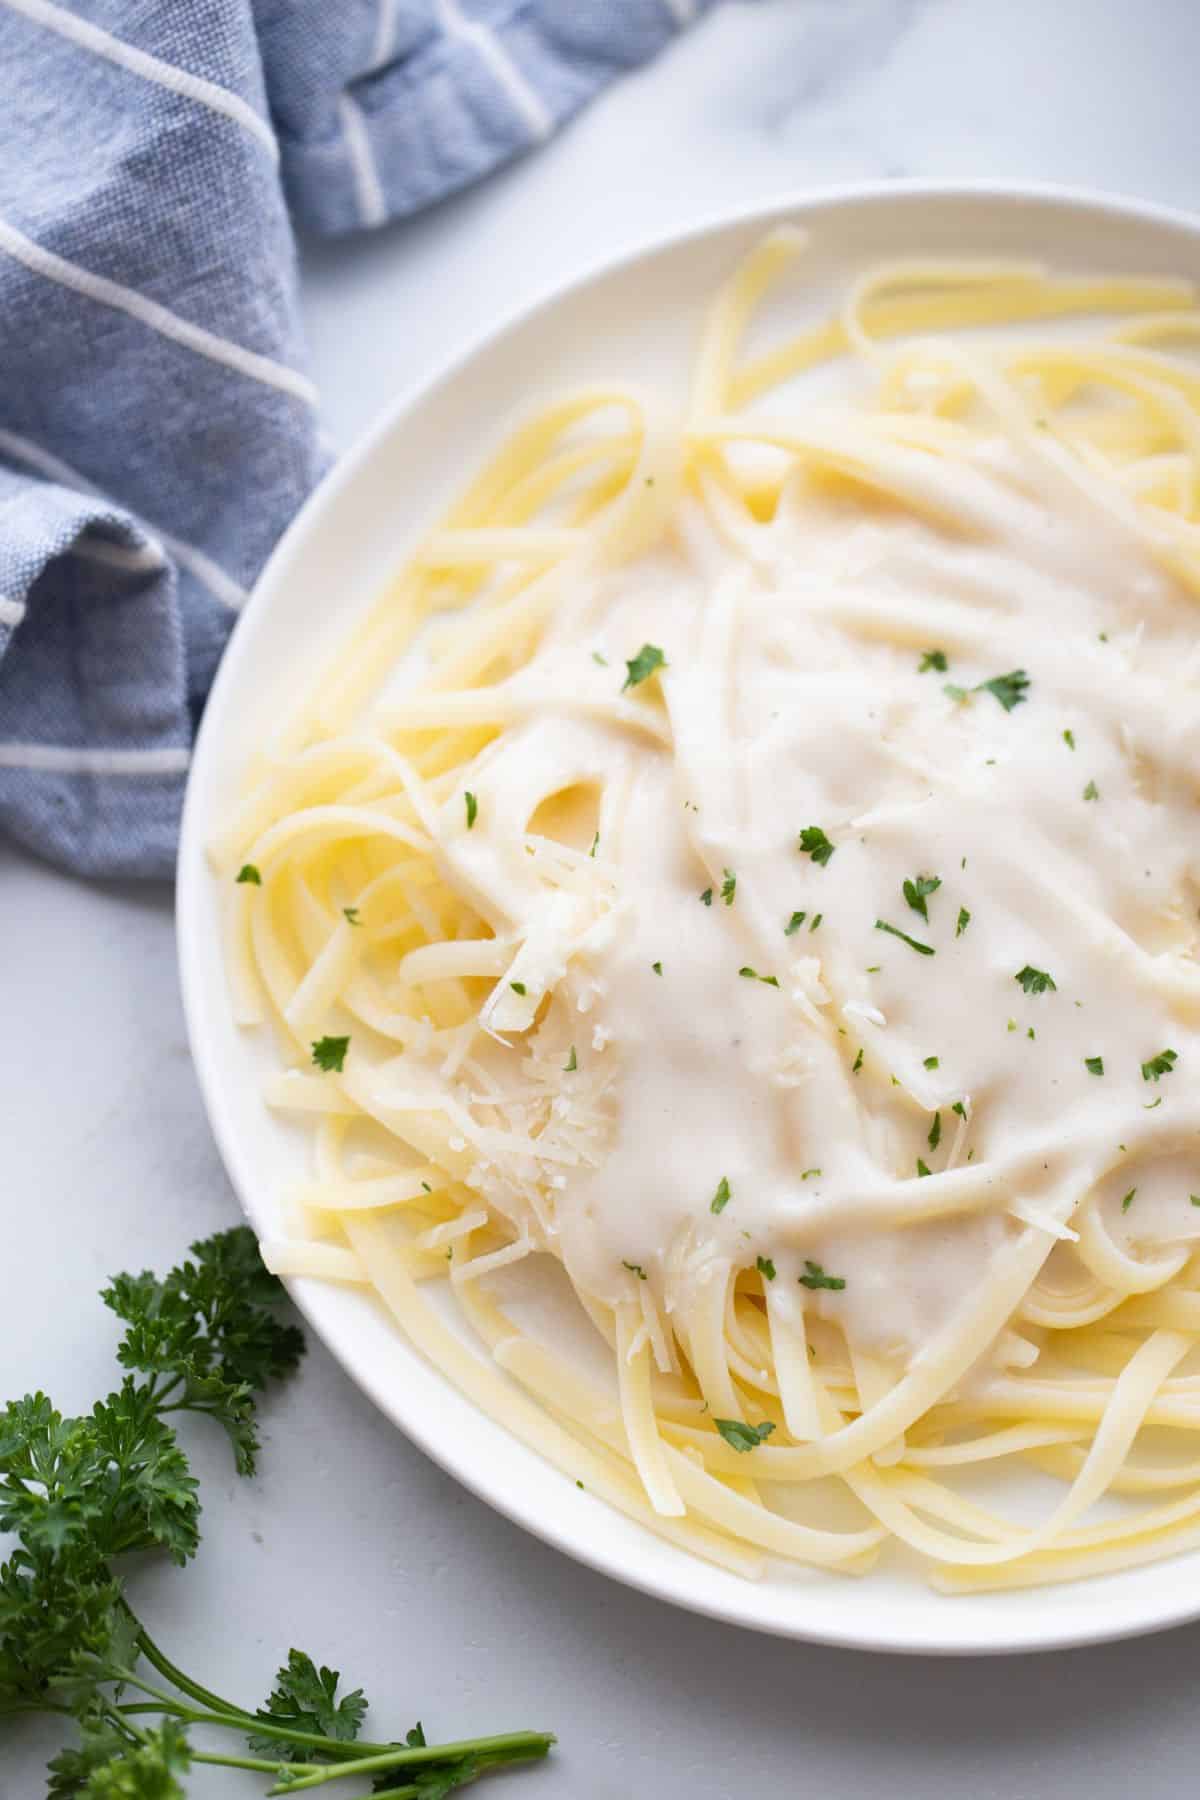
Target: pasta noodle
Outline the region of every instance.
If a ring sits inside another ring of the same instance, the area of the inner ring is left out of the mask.
[[[262,1254],[276,1272],[372,1287],[418,1352],[566,1475],[688,1552],[752,1579],[770,1557],[857,1575],[899,1543],[949,1592],[1028,1585],[1126,1568],[1200,1543],[1200,1127],[1188,1051],[1200,1049],[1200,877],[1185,828],[1195,797],[1199,660],[1190,608],[1200,586],[1200,312],[1188,285],[1167,279],[1059,277],[1036,263],[900,262],[866,271],[836,314],[763,348],[760,309],[804,253],[802,233],[766,238],[714,300],[683,412],[631,386],[597,383],[521,424],[433,529],[256,763],[210,851],[224,896],[232,1005],[239,1024],[274,1031],[282,1054],[266,1102],[314,1118],[314,1166]],[[607,1384],[522,1323],[516,1269],[561,1262],[611,1370]],[[1017,1464],[1061,1487],[1032,1524],[979,1504],[962,1479]],[[808,398],[801,377],[836,364],[851,390],[841,404]],[[476,1346],[449,1327],[427,1284],[444,1284]]]

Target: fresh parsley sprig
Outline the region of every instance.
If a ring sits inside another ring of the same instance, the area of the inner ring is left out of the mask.
[[[264,1388],[294,1371],[305,1348],[301,1332],[278,1313],[283,1287],[263,1268],[252,1232],[242,1227],[193,1244],[190,1258],[161,1280],[149,1273],[117,1275],[101,1297],[127,1327],[116,1354],[128,1373],[120,1387],[80,1417],[65,1417],[39,1392],[0,1407],[0,1530],[16,1541],[0,1571],[0,1720],[40,1713],[75,1719],[79,1737],[50,1763],[51,1800],[184,1800],[183,1780],[196,1762],[240,1769],[270,1779],[269,1795],[291,1794],[356,1776],[409,1800],[439,1800],[494,1767],[545,1756],[553,1739],[530,1731],[430,1747],[419,1723],[399,1742],[362,1742],[358,1737],[368,1705],[360,1688],[339,1696],[339,1674],[293,1648],[263,1707],[239,1707],[183,1673],[155,1643],[123,1597],[121,1562],[131,1552],[159,1552],[183,1566],[199,1544],[197,1486],[169,1419],[182,1412],[204,1413],[227,1431],[239,1474],[252,1473],[258,1452],[255,1405]],[[213,1751],[192,1746],[192,1729],[232,1733],[236,1742]]]

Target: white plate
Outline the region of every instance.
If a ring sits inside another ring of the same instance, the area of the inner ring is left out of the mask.
[[[807,267],[814,303],[871,260],[900,255],[1034,256],[1066,269],[1200,276],[1200,221],[1138,205],[1054,190],[948,189],[906,184],[825,194],[742,214],[650,248],[575,282],[481,340],[421,391],[401,399],[315,493],[277,547],[234,634],[206,711],[191,773],[178,874],[178,942],[191,1050],[220,1152],[249,1218],[261,1235],[279,1235],[278,1192],[305,1167],[308,1134],[272,1115],[259,1098],[260,1079],[274,1059],[263,1034],[239,1034],[228,1008],[217,926],[217,901],[203,846],[260,734],[401,561],[417,530],[431,520],[512,420],[566,386],[614,374],[682,386],[702,309],[716,284],[765,229],[785,218],[805,222],[814,236]],[[476,1494],[549,1543],[616,1578],[677,1604],[764,1631],[847,1646],[930,1653],[1009,1652],[1110,1639],[1179,1623],[1200,1614],[1200,1554],[1061,1588],[950,1598],[931,1593],[916,1572],[888,1569],[859,1580],[782,1570],[752,1584],[686,1556],[584,1493],[482,1414],[412,1350],[368,1297],[300,1279],[290,1284],[298,1305],[338,1359],[388,1416]]]

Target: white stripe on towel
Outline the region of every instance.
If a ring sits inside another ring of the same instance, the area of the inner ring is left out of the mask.
[[[27,769],[32,771],[107,776],[156,776],[186,771],[190,761],[190,751],[184,747],[140,748],[92,748],[25,743],[0,743],[0,769]]]
[[[470,20],[461,11],[457,0],[436,0],[439,23],[447,34],[471,45],[487,65],[497,83],[506,93],[536,140],[545,140],[554,129],[554,120],[541,98],[510,57],[492,30],[482,23]]]

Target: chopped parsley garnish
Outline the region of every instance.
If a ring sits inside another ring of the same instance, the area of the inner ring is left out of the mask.
[[[1076,744],[1073,732],[1069,728],[1063,730],[1062,735],[1064,741],[1073,752],[1076,748]]]
[[[929,1177],[932,1172],[922,1159],[918,1157],[916,1166],[918,1177]]]
[[[592,843],[589,852],[589,858],[595,858],[600,839],[600,835],[597,829],[594,835]]]
[[[666,666],[666,659],[661,649],[648,643],[643,645],[634,658],[626,661],[627,677],[622,686],[622,692],[647,680],[660,668]]]
[[[343,909],[343,915],[347,921],[352,926],[358,926],[362,923],[359,914],[359,908],[356,906],[351,906]]]
[[[915,879],[905,879],[902,885],[903,896],[911,909],[915,911],[928,923],[927,897],[941,886],[941,877],[918,875]]]
[[[1135,1197],[1137,1190],[1136,1186],[1128,1191],[1124,1196],[1121,1202],[1121,1209],[1123,1213],[1129,1210]]]
[[[661,961],[655,961],[652,965],[653,972],[657,975],[661,977],[663,973],[663,967]]]
[[[738,972],[741,977],[753,980],[778,988],[780,984],[774,975],[762,975],[748,965],[740,968]]]
[[[1085,1057],[1085,1066],[1092,1076],[1102,1077],[1104,1073],[1104,1064],[1102,1056]]]
[[[1160,1094],[1156,1099],[1149,1103],[1144,1104],[1144,1110],[1153,1110],[1162,1104],[1162,1097]]]
[[[632,1273],[640,1280],[645,1281],[647,1278],[644,1268],[639,1264],[622,1259],[622,1266]]]
[[[509,985],[512,990],[520,996],[524,997],[527,992],[526,985],[518,981],[511,981]]]
[[[564,1072],[576,1072],[578,1067],[576,1049],[575,1045],[571,1045],[566,1063],[564,1065]]]
[[[1141,1064],[1141,1071],[1144,1081],[1159,1080],[1162,1075],[1172,1072],[1178,1057],[1174,1050],[1167,1049]]]
[[[811,1178],[821,1177],[822,1171],[820,1167],[812,1167],[802,1172],[801,1177],[801,1181],[806,1181]]]
[[[713,900],[713,890],[711,886],[702,892],[699,898],[702,904],[707,907],[711,907]]]
[[[935,1054],[924,1059],[923,1065],[925,1069],[930,1070],[939,1068],[939,1059]]]
[[[932,670],[943,673],[947,672],[949,665],[944,651],[937,649],[925,651],[918,666],[918,672],[923,673]]]
[[[1099,791],[1094,780],[1089,780],[1083,791],[1082,797],[1086,801],[1091,801],[1098,800],[1100,796]]]
[[[766,1440],[775,1428],[771,1421],[765,1421],[756,1427],[734,1420],[714,1419],[714,1424],[724,1440],[731,1448],[740,1453],[749,1452]]]
[[[726,1176],[722,1176],[710,1204],[710,1211],[718,1216],[728,1204],[732,1196],[730,1185]]]
[[[1027,964],[1013,978],[1020,984],[1027,995],[1037,995],[1048,991],[1057,991],[1056,984],[1052,977],[1045,971],[1038,970]]]
[[[799,836],[797,847],[801,853],[809,855],[814,863],[821,866],[827,865],[835,851],[836,847],[829,839],[822,828],[814,825],[803,828]]]
[[[250,884],[258,886],[262,885],[261,873],[256,865],[247,862],[241,868],[236,877],[236,884]]]
[[[967,690],[956,684],[944,684],[942,692],[959,704],[967,699]]]
[[[966,1118],[966,1109],[962,1099],[954,1102],[951,1109],[955,1114],[964,1119]]]
[[[432,1187],[428,1182],[422,1181],[420,1185],[423,1190],[428,1193],[432,1193]]]
[[[928,1144],[931,1151],[937,1148],[941,1139],[941,1117],[940,1111],[935,1113],[932,1125],[928,1134]]]
[[[957,918],[955,937],[961,937],[969,925],[971,918],[971,914],[969,910],[964,907],[960,907]]]
[[[991,678],[978,684],[975,691],[989,691],[1006,711],[1011,711],[1026,700],[1026,689],[1030,686],[1029,678],[1024,670],[1018,669],[1006,674]]]
[[[594,662],[600,666],[605,667],[609,667],[608,660],[599,651],[593,651],[591,654]]]
[[[1034,1028],[1031,1026],[1027,1028],[1026,1036],[1030,1040],[1036,1040],[1036,1033]]]
[[[1192,1206],[1196,1207],[1200,1207],[1200,1197],[1194,1194],[1190,1194],[1189,1199]]]
[[[875,929],[883,931],[900,939],[921,955],[932,956],[936,953],[933,947],[914,939],[906,933],[883,920],[877,919],[875,923]]]
[[[351,1038],[347,1036],[325,1036],[311,1044],[312,1063],[325,1072],[343,1072],[345,1058]]]
[[[790,936],[796,933],[803,925],[807,916],[807,911],[795,911],[791,916],[787,924],[784,928],[785,935]]]
[[[860,1045],[855,1060],[852,1066],[852,1073],[857,1074],[863,1065],[863,1049]]]
[[[759,1255],[756,1260],[756,1267],[759,1273],[767,1280],[773,1281],[776,1277],[776,1267],[772,1259]]]
[[[721,888],[721,898],[726,906],[732,906],[735,897],[737,882],[737,877],[730,869],[726,868],[723,871],[723,880]]]
[[[473,792],[466,791],[464,795],[467,825],[468,830],[472,829],[476,821],[478,810],[477,798]]]
[[[810,933],[815,931],[821,924],[823,917],[823,913],[819,912],[813,916],[809,929]]]
[[[839,1291],[845,1288],[846,1282],[844,1278],[828,1275],[820,1264],[805,1258],[805,1273],[798,1277],[799,1284],[811,1290],[826,1289],[833,1291]]]

